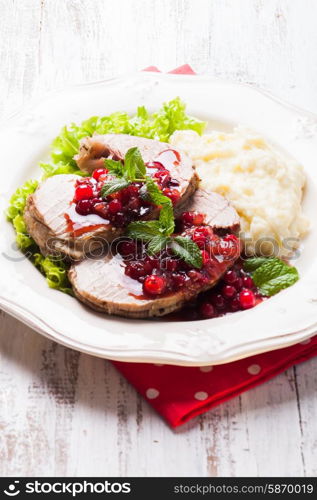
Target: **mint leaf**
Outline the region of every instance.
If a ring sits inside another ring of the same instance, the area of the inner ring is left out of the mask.
[[[104,165],[105,167],[109,172],[110,173],[115,175],[119,177],[123,177],[124,167],[121,161],[117,161],[110,159],[105,159],[104,161]]]
[[[249,258],[243,263],[243,267],[246,272],[252,272],[254,271],[264,263],[267,262],[268,258],[266,257],[251,257],[253,258]]]
[[[174,216],[172,204],[171,203],[169,204],[164,204],[161,209],[159,219],[162,235],[163,233],[166,237],[170,235],[174,232],[175,226]]]
[[[141,193],[141,196],[148,201],[150,201],[156,205],[162,205],[166,204],[171,205],[171,199],[164,195],[158,186],[151,177],[146,177],[145,180],[145,185],[144,189]]]
[[[278,258],[263,258],[264,262],[256,268],[252,275],[253,281],[263,295],[270,296],[274,295],[280,291],[294,284],[300,278],[296,268],[290,266]],[[245,264],[244,267],[246,269]]]
[[[133,147],[128,150],[125,156],[124,163],[125,176],[130,180],[133,181],[137,178],[141,178],[143,179],[146,173],[146,167],[143,160],[140,152],[137,147]]]
[[[295,268],[291,268],[296,272],[290,272],[281,276],[274,278],[267,282],[262,284],[259,289],[263,295],[270,296],[274,295],[283,289],[290,287],[298,281],[299,277],[297,270]]]
[[[202,260],[202,255],[200,250],[196,243],[189,238],[178,236],[171,240],[170,248],[171,248],[174,254],[178,256],[182,259],[188,264],[196,268],[201,268],[203,263]]]
[[[150,241],[153,237],[158,236],[162,236],[160,232],[160,225],[159,221],[137,221],[129,224],[127,228],[127,235],[134,239],[137,239],[145,241]]]
[[[131,182],[125,179],[116,178],[106,183],[105,183],[102,188],[100,192],[101,196],[104,197],[108,196],[110,194],[115,193],[129,186],[130,183]]]
[[[162,249],[166,247],[168,240],[168,238],[164,236],[158,235],[160,236],[154,236],[150,241],[147,246],[147,253],[151,255],[155,255],[159,253]]]

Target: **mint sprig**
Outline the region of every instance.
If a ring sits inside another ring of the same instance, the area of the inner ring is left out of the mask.
[[[138,147],[129,148],[125,156],[124,163],[113,160],[105,160],[105,166],[114,177],[113,179],[105,183],[101,190],[101,195],[104,197],[127,187],[133,182],[142,182],[143,185],[140,190],[140,194],[143,199],[161,207],[159,218],[157,221],[138,221],[130,223],[127,229],[127,235],[134,239],[142,240],[147,243],[147,252],[151,255],[155,255],[168,246],[174,254],[193,267],[198,268],[202,268],[202,256],[199,247],[188,237],[176,236],[178,237],[171,237],[175,229],[173,206],[170,198],[166,197],[152,178],[146,175],[146,168]]]
[[[180,236],[172,237],[175,227],[173,211],[172,207],[168,205],[163,205],[160,214],[159,221],[139,221],[130,223],[127,229],[127,235],[134,239],[137,239],[148,243],[147,248],[147,252],[151,255],[155,255],[165,248],[170,248],[174,254],[193,267],[201,269],[202,265],[202,257],[201,252],[196,243],[192,241],[190,237],[186,237]]]
[[[130,182],[124,178],[113,178],[115,179],[111,180],[104,184],[100,192],[102,197],[105,197],[113,193],[115,193],[129,186]]]
[[[127,178],[133,181],[137,178],[144,178],[146,174],[146,167],[140,152],[137,147],[133,147],[128,150],[125,156],[124,164],[125,174]]]
[[[106,169],[107,169],[109,173],[119,177],[123,177],[124,173],[124,167],[123,162],[110,159],[105,159],[104,161],[104,165]]]
[[[202,268],[202,254],[197,244],[189,238],[180,236],[178,236],[170,239],[170,247],[175,255],[179,256],[182,259],[188,264],[196,268]]]
[[[112,193],[117,192],[127,187],[134,182],[141,182],[143,185],[140,190],[140,194],[143,199],[159,206],[168,205],[172,208],[172,204],[170,199],[164,195],[158,186],[151,177],[146,176],[146,167],[141,154],[137,147],[133,147],[128,150],[125,156],[124,162],[108,159],[104,159],[104,164],[109,173],[113,175],[113,178],[104,184],[100,192],[101,196],[105,197]]]
[[[258,257],[247,259],[244,263],[244,271],[251,272],[253,281],[263,295],[268,296],[274,295],[283,289],[287,288],[297,282],[299,278],[299,274],[296,268],[289,265],[280,259],[273,257],[271,258]]]

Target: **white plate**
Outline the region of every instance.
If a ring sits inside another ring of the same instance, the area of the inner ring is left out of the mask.
[[[240,123],[253,128],[293,156],[303,164],[308,175],[308,186],[304,202],[305,213],[312,219],[312,227],[296,264],[301,274],[301,279],[295,285],[253,309],[216,319],[191,322],[180,322],[129,320],[99,314],[88,309],[75,299],[48,288],[42,275],[13,247],[14,234],[12,227],[1,213],[2,231],[0,265],[0,307],[46,336],[69,347],[101,357],[125,361],[165,363],[183,365],[198,365],[222,363],[300,342],[311,336],[317,330],[317,227],[316,223],[317,205],[317,117],[287,105],[250,87],[222,82],[206,77],[142,73],[122,79],[117,79],[75,87],[49,97],[41,102],[33,104],[5,124],[0,136],[1,155],[2,159],[1,202],[4,209],[12,192],[26,180],[40,175],[37,163],[48,155],[48,146],[63,125],[73,121],[77,122],[95,114],[101,115],[120,110],[133,113],[138,105],[144,105],[154,111],[164,101],[179,95],[187,104],[189,113],[209,121],[211,127],[226,130]]]

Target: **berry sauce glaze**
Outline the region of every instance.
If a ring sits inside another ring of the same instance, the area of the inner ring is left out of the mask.
[[[249,309],[253,308],[265,299],[254,284],[250,275],[243,270],[243,262],[240,258],[222,277],[214,287],[207,291],[199,294],[196,299],[188,303],[182,310],[169,314],[161,319],[176,321],[190,321],[214,318],[223,316],[227,314]]]
[[[218,235],[211,227],[204,224],[204,215],[196,212],[184,212],[177,222],[177,233],[183,236],[189,236],[200,248],[203,264],[202,269],[197,269],[187,264],[181,259],[175,256],[170,249],[165,249],[155,256],[148,256],[146,245],[132,240],[122,241],[117,248],[121,257],[125,275],[138,283],[140,292],[132,295],[141,300],[159,298],[179,292],[189,293],[193,295],[198,291],[202,291],[195,299],[185,305],[183,310],[165,316],[160,319],[184,320],[208,319],[237,311],[251,308],[263,300],[255,286],[250,275],[243,271],[242,260],[237,258],[240,254],[240,244],[238,238],[232,234]],[[206,290],[221,274],[222,277],[213,288]]]
[[[76,212],[73,216],[69,213],[65,215],[68,225],[69,232],[73,232],[75,236],[91,230],[95,228],[96,225],[101,226],[110,224],[114,227],[121,228],[136,220],[142,220],[151,219],[152,213],[156,210],[156,206],[142,197],[142,193],[141,189],[144,183],[138,182],[133,182],[126,188],[105,197],[101,196],[100,192],[105,183],[113,178],[104,167],[94,171],[91,177],[86,177],[81,179],[76,182],[73,204]],[[179,181],[171,176],[169,170],[180,164],[180,156],[178,152],[171,149],[161,152],[154,161],[146,164],[146,173],[154,179],[162,191],[164,195],[170,198],[173,204],[177,203],[181,197]],[[77,225],[74,231],[74,224]],[[94,216],[98,216],[98,221]]]

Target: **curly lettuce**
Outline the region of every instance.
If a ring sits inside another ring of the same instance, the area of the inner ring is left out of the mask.
[[[54,140],[51,147],[51,156],[53,164],[56,165],[61,163],[74,168],[78,174],[76,163],[73,158],[79,151],[79,144],[81,139],[94,134],[118,133],[144,137],[167,142],[172,134],[177,130],[189,129],[194,130],[200,134],[205,130],[206,123],[195,118],[191,117],[186,114],[186,106],[178,96],[170,101],[163,104],[160,110],[151,115],[144,106],[139,107],[135,115],[131,116],[124,112],[118,112],[102,117],[94,116],[84,121],[79,125],[73,123],[68,126],[64,126],[59,134]]]
[[[23,216],[24,209],[26,204],[27,197],[34,192],[39,182],[35,180],[31,180],[24,183],[24,185],[18,188],[11,198],[9,206],[6,213],[8,220],[12,222],[16,235],[16,242],[19,249],[27,254],[28,257],[46,278],[47,283],[49,287],[60,290],[65,293],[72,294],[72,290],[67,276],[67,272],[69,265],[61,260],[59,260],[54,257],[44,257],[40,252],[39,248],[33,239],[29,236]]]
[[[151,114],[144,106],[138,107],[136,114],[132,116],[124,112],[116,112],[106,116],[93,116],[79,124],[72,123],[68,126],[64,126],[57,137],[52,142],[50,153],[50,162],[39,164],[42,171],[42,180],[54,175],[67,174],[85,175],[78,167],[73,157],[79,152],[80,139],[95,134],[118,133],[139,136],[167,142],[172,134],[177,130],[190,129],[202,134],[205,128],[206,123],[186,114],[186,106],[178,96],[170,101],[163,104],[159,110]],[[44,257],[33,239],[28,235],[23,215],[27,197],[34,192],[38,185],[38,180],[29,180],[12,195],[9,206],[6,213],[8,218],[12,223],[16,233],[16,244],[23,252],[27,252],[28,257],[46,278],[47,283],[50,287],[66,293],[73,293],[67,276],[68,264],[53,257]]]

